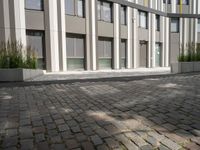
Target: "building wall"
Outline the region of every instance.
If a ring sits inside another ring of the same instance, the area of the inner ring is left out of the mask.
[[[25,9],[25,0],[14,0],[16,1],[0,0],[0,14],[1,12],[0,21],[0,41],[15,40],[19,40],[26,46],[28,46],[26,40],[26,30],[37,31],[41,31],[45,33],[45,42],[44,42],[46,62],[46,71],[68,71],[67,65],[66,34],[80,35],[85,37],[85,50],[84,54],[85,70],[98,70],[98,37],[111,39],[113,44],[112,55],[112,69],[121,69],[121,40],[126,40],[126,68],[136,68],[140,66],[140,59],[144,59],[140,55],[140,42],[148,42],[147,51],[148,55],[146,60],[149,68],[156,66],[156,49],[156,43],[160,43],[162,52],[161,55],[162,67],[169,66],[171,62],[176,62],[180,51],[181,45],[186,45],[190,42],[200,43],[200,34],[197,30],[197,18],[200,17],[200,2],[197,0],[190,0],[189,5],[176,5],[176,0],[171,0],[171,4],[165,4],[160,0],[109,0],[112,4],[112,22],[100,21],[97,16],[98,16],[97,0],[85,0],[85,17],[79,17],[75,15],[66,15],[65,8],[65,0],[58,0],[44,1],[44,10],[40,11]],[[179,33],[170,33],[171,17],[180,17],[179,28]],[[147,18],[148,28],[146,29],[139,27],[139,11],[145,11],[148,16]],[[121,24],[121,5],[126,6],[126,25]],[[156,15],[160,15],[160,30],[156,32]]]

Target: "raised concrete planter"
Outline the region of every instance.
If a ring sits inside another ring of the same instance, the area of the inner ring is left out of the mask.
[[[183,73],[196,72],[200,72],[200,62],[178,62],[176,63],[172,63],[171,66],[171,72],[174,73]]]
[[[6,82],[14,82],[25,81],[29,79],[31,79],[35,77],[40,76],[44,74],[43,70],[26,69],[24,69],[18,68],[16,69],[0,69],[0,81],[3,82],[1,81]]]

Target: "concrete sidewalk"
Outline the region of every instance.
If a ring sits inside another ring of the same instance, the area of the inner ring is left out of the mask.
[[[42,76],[38,77],[28,81],[52,81],[67,80],[86,79],[95,79],[106,78],[125,77],[130,77],[145,76],[160,75],[164,75],[171,74],[169,66],[164,68],[163,67],[161,68],[141,68],[133,69],[115,70],[107,70],[89,71],[74,71],[62,72],[46,73]]]

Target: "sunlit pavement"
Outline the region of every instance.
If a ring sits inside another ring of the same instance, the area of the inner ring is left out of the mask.
[[[39,149],[43,150],[50,149],[74,149],[79,150],[83,149],[88,150],[92,149],[105,150],[110,149],[135,150],[139,149],[146,150],[157,149],[164,150],[171,149],[175,150],[182,149],[200,150],[200,75],[189,74],[187,75],[176,75],[137,79],[132,78],[128,79],[120,78],[117,80],[100,80],[69,83],[62,82],[44,83],[37,84],[29,83],[23,84],[19,83],[7,84],[0,84],[0,149]]]

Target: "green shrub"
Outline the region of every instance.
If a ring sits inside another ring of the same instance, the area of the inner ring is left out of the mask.
[[[23,45],[19,42],[13,42],[7,41],[9,42],[2,42],[0,45],[0,68],[23,68],[32,69],[36,69],[37,64],[37,60],[33,49],[30,47],[26,49],[24,49]]]
[[[181,62],[187,62],[196,61],[200,61],[200,45],[197,44],[196,47],[194,43],[190,43],[186,45],[186,49],[185,50],[184,45],[182,45],[181,52],[179,56],[178,57],[178,61]]]

